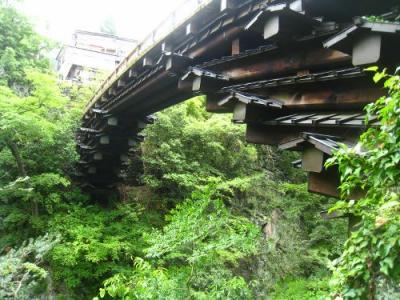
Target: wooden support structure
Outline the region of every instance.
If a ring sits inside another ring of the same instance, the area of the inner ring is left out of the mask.
[[[352,55],[352,63],[356,66],[362,66],[374,64],[378,64],[383,60],[387,59],[391,56],[390,49],[395,48],[400,45],[400,41],[397,39],[393,39],[393,35],[400,32],[400,24],[392,23],[378,23],[370,22],[357,18],[354,24],[350,26],[345,30],[327,40],[323,45],[327,48],[333,48]],[[399,61],[398,57],[396,62]]]
[[[149,57],[145,57],[144,59],[143,57],[143,61],[142,66],[145,68],[149,68],[153,66],[154,64],[153,59]]]
[[[202,92],[206,93],[210,91],[214,91],[219,89],[220,88],[224,85],[219,79],[202,77],[198,77],[193,80],[192,89],[193,92],[198,93]]]
[[[222,12],[231,10],[232,9],[235,7],[235,2],[232,0],[220,0],[221,4],[220,5],[220,9]]]
[[[161,52],[164,53],[172,52],[173,49],[171,44],[167,42],[163,42],[161,45]]]
[[[104,136],[100,137],[100,144],[105,145],[109,145],[110,143],[110,137],[108,136]]]
[[[100,152],[96,152],[93,157],[94,159],[94,160],[98,161],[103,160],[104,157],[102,153]]]
[[[129,157],[128,156],[123,154],[123,155],[120,156],[120,160],[125,163],[129,161]]]
[[[122,88],[126,86],[126,82],[122,79],[119,79],[117,83],[117,88]]]
[[[272,51],[260,52],[249,57],[239,57],[233,61],[227,60],[223,60],[208,67],[212,71],[215,69],[225,69],[223,73],[233,81],[248,81],[255,80],[259,78],[281,77],[295,72],[299,70],[312,69],[321,69],[325,66],[338,67],[348,65],[351,61],[351,56],[336,50],[318,48],[309,50],[305,49],[297,49],[288,53],[283,51],[277,52],[274,47]],[[242,64],[246,65],[245,69]]]
[[[334,168],[330,168],[332,169],[322,171],[318,173],[310,172],[308,174],[308,190],[309,192],[336,198],[340,198],[340,192],[338,188],[340,184],[340,177],[338,171]]]
[[[129,68],[128,77],[129,79],[136,78],[138,74],[137,73],[132,67],[130,70]]]
[[[236,55],[240,54],[240,40],[241,39],[237,38],[232,41],[232,48],[231,55]]]
[[[231,107],[223,106],[220,105],[221,97],[222,96],[217,94],[211,93],[207,93],[206,96],[206,110],[207,112],[218,113],[228,113],[232,112],[232,108]]]
[[[246,125],[246,140],[251,143],[280,146],[286,149],[301,152],[301,161],[295,164],[308,172],[309,191],[337,197],[338,175],[335,169],[325,170],[324,164],[337,140],[333,137],[340,137],[345,143],[355,142],[366,128],[379,125],[378,118],[373,118],[368,125],[364,123],[364,107],[386,93],[381,87],[372,83],[371,76],[362,70],[371,64],[394,69],[400,59],[395,51],[400,45],[400,25],[389,21],[385,23],[368,21],[356,17],[362,15],[378,15],[389,12],[399,0],[325,0],[310,0],[272,1],[256,0],[243,1],[235,0],[220,0],[207,3],[193,15],[180,24],[174,24],[174,31],[157,40],[155,30],[150,38],[152,45],[145,50],[142,43],[112,75],[102,87],[85,110],[81,127],[77,134],[77,149],[81,156],[79,171],[89,187],[101,188],[112,186],[121,181],[120,172],[129,160],[128,155],[137,154],[138,145],[144,141],[143,129],[154,121],[149,115],[198,95],[207,95],[206,110],[216,113],[232,113],[233,122]]]
[[[189,23],[186,25],[186,29],[185,33],[187,36],[195,34],[198,30],[198,28],[197,24],[193,23]]]
[[[107,120],[107,124],[110,126],[118,126],[118,118],[114,117],[109,117]]]

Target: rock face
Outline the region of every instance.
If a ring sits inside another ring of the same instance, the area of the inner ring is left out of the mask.
[[[263,226],[263,233],[265,238],[268,239],[270,238],[275,239],[278,237],[278,225],[281,214],[280,210],[276,209],[272,212],[270,219],[270,221]]]

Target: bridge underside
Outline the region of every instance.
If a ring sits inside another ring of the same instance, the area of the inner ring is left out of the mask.
[[[233,113],[233,122],[247,125],[247,142],[278,146],[282,149],[302,152],[302,159],[294,164],[309,172],[309,191],[337,197],[338,174],[336,169],[324,170],[323,164],[340,143],[353,144],[367,127],[379,125],[375,118],[365,125],[363,108],[384,94],[384,89],[372,83],[371,76],[363,68],[373,65],[384,66],[393,69],[399,62],[400,57],[396,52],[400,45],[400,24],[388,22],[382,23],[369,21],[359,16],[382,15],[390,20],[396,0],[343,0],[229,1],[213,1],[160,42],[155,44],[146,54],[129,67],[91,102],[82,120],[82,125],[77,135],[78,149],[81,156],[79,176],[86,186],[97,188],[112,187],[123,180],[121,173],[128,161],[137,154],[136,147],[145,138],[140,132],[155,120],[151,114],[197,95],[207,95],[207,110],[216,113]]]

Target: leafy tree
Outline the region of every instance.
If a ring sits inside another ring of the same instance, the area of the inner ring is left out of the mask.
[[[255,253],[258,244],[253,242],[258,239],[259,231],[254,225],[244,218],[232,215],[226,208],[221,200],[215,199],[211,188],[201,191],[195,192],[190,199],[180,204],[166,216],[167,223],[162,230],[156,230],[144,236],[150,246],[145,251],[148,262],[136,258],[134,272],[128,277],[119,275],[106,281],[105,289],[100,293],[103,297],[105,292],[113,296],[117,296],[126,299],[152,299],[156,298],[173,299],[251,299],[251,292],[244,279],[233,272],[232,267],[238,267],[241,259]]]
[[[142,255],[145,244],[142,237],[143,232],[150,231],[149,225],[141,217],[140,208],[135,205],[122,205],[111,211],[97,206],[86,205],[82,204],[68,205],[58,211],[50,221],[51,231],[56,232],[62,236],[61,242],[56,246],[50,254],[50,263],[55,279],[63,283],[71,296],[78,298],[83,293],[89,298],[94,295],[100,286],[101,282],[116,272],[123,272],[130,267],[131,257]],[[91,288],[80,289],[85,286]],[[75,294],[78,289],[79,293]]]
[[[31,70],[26,77],[32,82],[32,94],[26,97],[19,97],[6,87],[0,87],[0,129],[0,156],[13,157],[13,160],[1,160],[2,170],[8,170],[4,173],[1,172],[0,180],[11,181],[18,177],[32,176],[45,172],[54,172],[68,169],[76,158],[74,149],[73,132],[79,111],[61,93],[54,78],[49,75],[39,73]],[[58,156],[53,155],[58,152]]]
[[[0,257],[0,299],[32,299],[33,294],[37,296],[46,294],[46,289],[38,289],[49,275],[43,267],[45,260],[45,256],[54,246],[58,241],[57,237],[47,235],[34,240],[31,239],[16,250],[10,249],[6,255]]]
[[[217,116],[204,113],[203,99],[197,98],[158,114],[158,121],[147,129],[147,139],[143,147],[143,157],[145,164],[145,173],[144,180],[152,189],[155,194],[148,199],[157,201],[164,200],[172,206],[200,187],[211,182],[216,186],[220,197],[231,211],[238,215],[245,216],[261,229],[267,224],[271,223],[271,217],[277,210],[280,216],[274,225],[277,229],[277,236],[259,240],[259,246],[255,254],[242,262],[242,273],[247,282],[251,282],[254,293],[261,297],[267,297],[270,289],[279,281],[290,275],[308,276],[320,270],[327,272],[326,264],[328,260],[338,257],[342,250],[341,245],[345,242],[346,222],[342,220],[331,222],[322,220],[320,215],[321,211],[327,210],[333,202],[321,197],[310,195],[304,185],[288,185],[282,183],[293,177],[302,183],[305,175],[294,172],[290,162],[297,158],[292,154],[279,152],[270,147],[249,145],[245,143],[243,128],[232,124],[229,116]],[[333,232],[328,237],[325,232]]]
[[[145,165],[145,171],[144,182],[155,190],[167,194],[172,198],[182,199],[188,196],[199,186],[205,185],[219,179],[228,180],[248,174],[257,167],[257,151],[255,147],[246,144],[243,138],[244,132],[242,127],[234,126],[228,116],[218,116],[205,113],[203,105],[204,98],[195,98],[182,105],[170,108],[165,112],[158,114],[158,122],[147,131],[147,138],[143,148],[143,158]]]
[[[9,3],[2,1],[0,4],[0,83],[9,87],[21,94],[27,94],[29,85],[29,79],[25,77],[25,70],[32,68],[45,72],[49,71],[49,61],[45,55],[50,46],[49,42],[37,34],[28,20],[13,7]]]
[[[4,249],[29,238],[33,236],[40,235],[42,230],[45,225],[46,216],[54,210],[64,199],[61,194],[62,187],[66,187],[70,184],[68,180],[57,174],[46,173],[37,176],[20,179],[0,189],[0,250]],[[64,191],[66,195],[68,191]]]
[[[43,231],[48,215],[55,211],[74,189],[65,173],[73,170],[75,161],[77,157],[73,138],[75,125],[78,119],[81,103],[71,102],[63,96],[56,81],[53,76],[30,70],[25,75],[33,86],[29,96],[17,96],[9,87],[0,86],[0,186],[7,186],[0,190],[0,249],[7,246],[11,246],[30,237],[47,233]]]
[[[304,175],[292,169],[290,163],[296,156],[282,153],[271,147],[248,145],[244,139],[244,128],[232,124],[230,117],[205,113],[203,97],[199,97],[159,113],[159,121],[146,130],[148,138],[140,150],[143,154],[145,186],[128,189],[129,196],[124,203],[116,202],[101,203],[82,194],[67,175],[73,171],[76,160],[74,133],[84,105],[93,91],[93,86],[59,84],[48,70],[48,62],[41,56],[47,47],[45,42],[34,32],[28,22],[8,4],[1,0],[0,39],[0,69],[4,71],[0,76],[0,250],[8,264],[12,256],[18,269],[6,274],[8,282],[22,282],[17,295],[21,298],[53,297],[72,299],[91,298],[100,292],[100,296],[133,299],[263,299],[269,297],[277,282],[290,282],[292,276],[297,283],[310,278],[325,291],[325,279],[330,273],[322,266],[326,260],[337,257],[343,240],[344,222],[327,223],[319,218],[319,213],[329,205],[329,200],[308,195],[304,185],[288,184],[288,180],[298,183],[304,182]],[[42,247],[40,236],[57,235],[57,241],[38,262],[32,258]],[[33,239],[31,251],[27,258],[16,260],[10,248],[23,249],[28,239]],[[0,295],[14,292],[15,284],[0,286]],[[314,285],[300,292],[308,296]],[[13,25],[16,29],[8,34]]]

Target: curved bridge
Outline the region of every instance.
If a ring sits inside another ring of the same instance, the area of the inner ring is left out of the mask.
[[[371,76],[363,71],[366,66],[375,65],[393,67],[399,63],[400,57],[396,52],[400,45],[400,25],[389,20],[396,15],[393,9],[399,0],[245,0],[192,0],[165,21],[123,61],[104,83],[87,107],[77,137],[77,147],[81,156],[79,177],[87,186],[98,188],[111,187],[122,180],[121,172],[131,156],[135,155],[135,146],[145,138],[141,131],[155,119],[151,114],[197,95],[207,95],[207,111],[218,113],[233,112],[233,122],[247,125],[247,142],[280,146],[284,150],[302,151],[302,160],[294,164],[309,172],[309,191],[336,196],[338,179],[337,170],[324,171],[324,161],[341,142],[352,144],[365,129],[363,108],[384,94],[383,90],[372,83]],[[359,17],[382,14],[389,22],[375,22]],[[369,126],[376,126],[376,120],[370,120]]]

